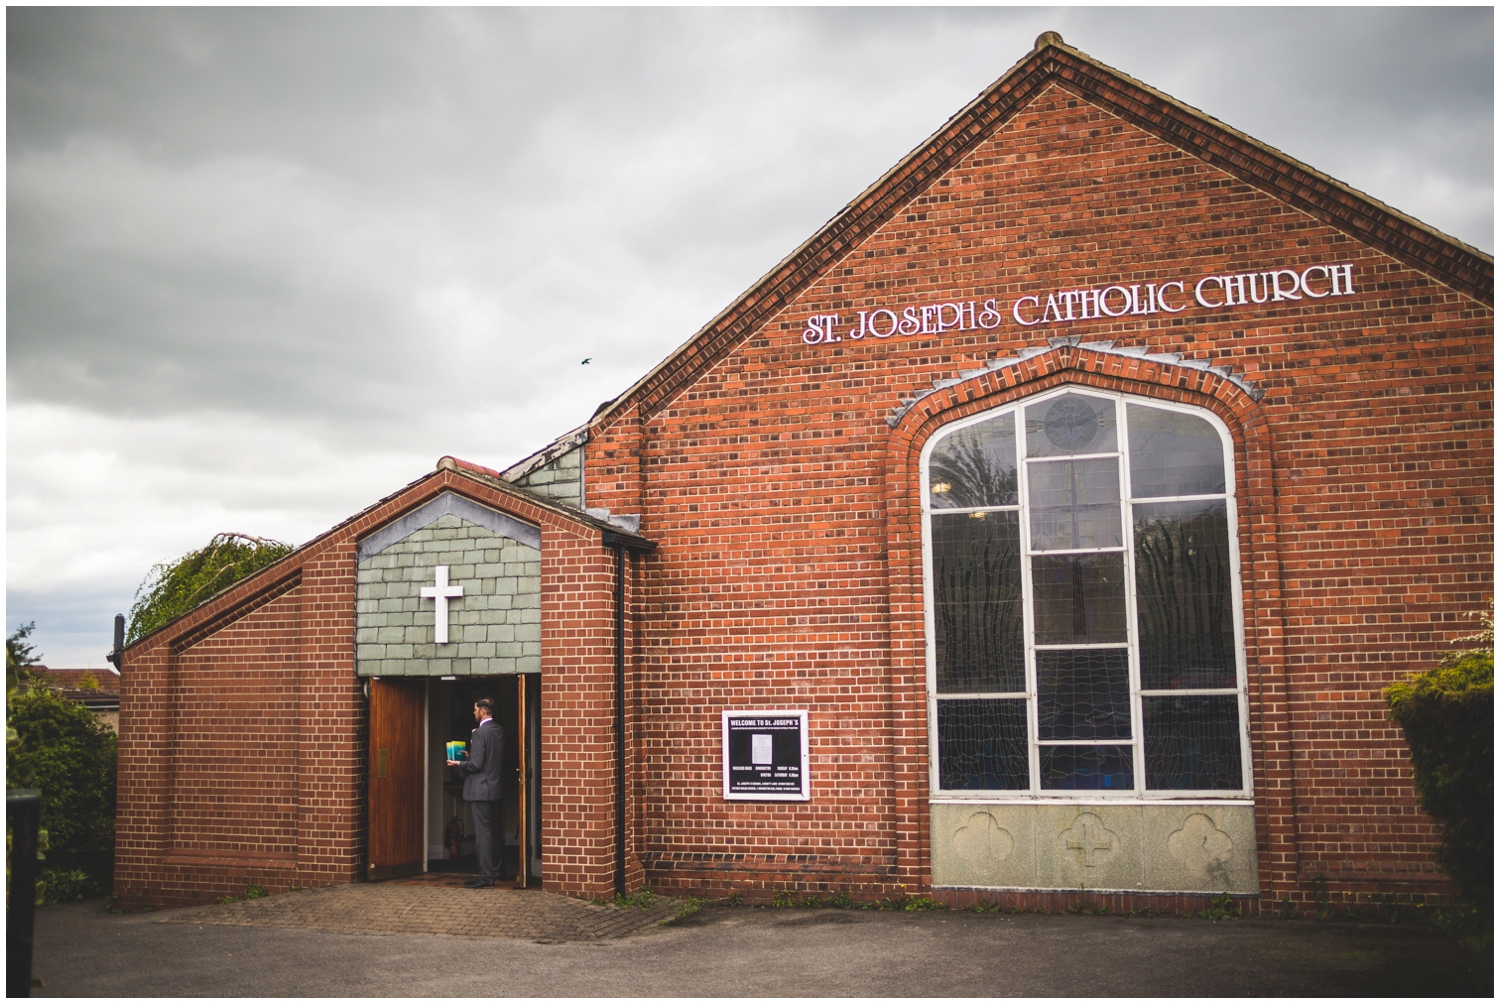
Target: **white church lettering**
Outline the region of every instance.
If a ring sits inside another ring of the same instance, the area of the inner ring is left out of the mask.
[[[1021,296],[1009,305],[1009,317],[1023,328],[1123,317],[1181,313],[1194,304],[1208,310],[1247,305],[1355,295],[1352,264],[1317,264],[1299,271],[1288,269],[1202,276],[1192,284],[1190,297],[1187,280],[1109,285],[1104,287],[1060,290]],[[810,346],[853,340],[940,335],[950,331],[994,330],[1003,324],[1007,312],[996,298],[939,302],[901,308],[899,314],[893,308],[859,309],[847,323],[839,313],[813,314],[807,318],[801,340]]]
[[[1141,284],[1126,286],[1114,285],[1099,289],[1081,289],[1049,293],[1043,306],[1039,295],[1024,296],[1016,300],[1012,308],[1012,316],[1018,324],[1028,327],[1046,323],[1064,323],[1076,320],[1086,320],[1129,315],[1148,315],[1162,311],[1175,314],[1186,308],[1184,304],[1173,305],[1168,296],[1170,290],[1174,296],[1183,292],[1186,285],[1180,281],[1172,281],[1159,286],[1155,283]]]

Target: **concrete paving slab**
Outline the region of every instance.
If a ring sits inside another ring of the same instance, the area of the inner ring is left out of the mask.
[[[36,971],[47,983],[37,996],[820,996],[1430,996],[1487,994],[1491,961],[1475,959],[1431,930],[1303,922],[984,914],[731,908],[711,907],[667,926],[649,924],[624,935],[538,943],[538,939],[413,933],[357,934],[319,928],[204,923],[202,908],[112,916],[96,902],[41,909],[38,913]],[[470,915],[504,894],[470,893]],[[356,905],[358,894],[319,902]]]

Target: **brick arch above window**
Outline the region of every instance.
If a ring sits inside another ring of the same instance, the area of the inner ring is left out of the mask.
[[[886,455],[886,496],[888,517],[892,526],[911,516],[919,484],[919,457],[927,440],[947,424],[1068,383],[1202,408],[1218,416],[1228,427],[1235,445],[1237,493],[1243,501],[1242,513],[1253,525],[1267,520],[1274,541],[1274,506],[1272,440],[1263,395],[1252,396],[1253,387],[1243,380],[1207,369],[1075,344],[1059,344],[1001,368],[988,370],[950,382],[908,404],[894,424]]]
[[[888,420],[892,427],[893,442],[925,440],[938,426],[1068,382],[1146,396],[1206,408],[1246,434],[1263,422],[1263,390],[1228,370],[1174,356],[1116,349],[1108,342],[1093,346],[1068,342],[1040,350],[1022,350],[1018,358],[1005,361],[1005,365],[970,372],[954,379],[936,381],[933,389],[897,406]]]

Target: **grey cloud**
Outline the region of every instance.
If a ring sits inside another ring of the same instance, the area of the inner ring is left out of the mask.
[[[102,632],[151,562],[198,545],[214,530],[237,529],[305,540],[454,453],[499,467],[542,445],[634,381],[1028,51],[1038,32],[1055,27],[1077,47],[1459,238],[1493,247],[1493,12],[1488,9],[559,9],[12,9],[7,12],[9,521],[10,620],[45,615],[86,634],[71,593],[116,596],[91,615]]]

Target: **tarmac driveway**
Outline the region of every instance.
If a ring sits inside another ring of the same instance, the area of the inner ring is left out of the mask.
[[[292,902],[301,892],[270,898],[259,915],[242,904],[125,915],[107,914],[99,901],[38,910],[35,970],[47,983],[37,996],[201,995],[206,996],[1033,996],[1453,995],[1488,992],[1489,959],[1475,960],[1430,930],[1269,920],[1217,922],[1189,919],[708,907],[693,916],[664,925],[624,911],[613,922],[580,919],[579,904],[555,904],[546,893],[471,894],[443,899],[406,912],[480,925],[469,911],[492,915],[504,902],[551,920],[552,930],[484,937],[422,933],[347,933],[365,911],[401,912],[370,899],[370,891],[410,900],[412,890],[386,884],[318,892],[327,900]],[[288,924],[298,910],[308,917],[340,918],[345,931]]]

